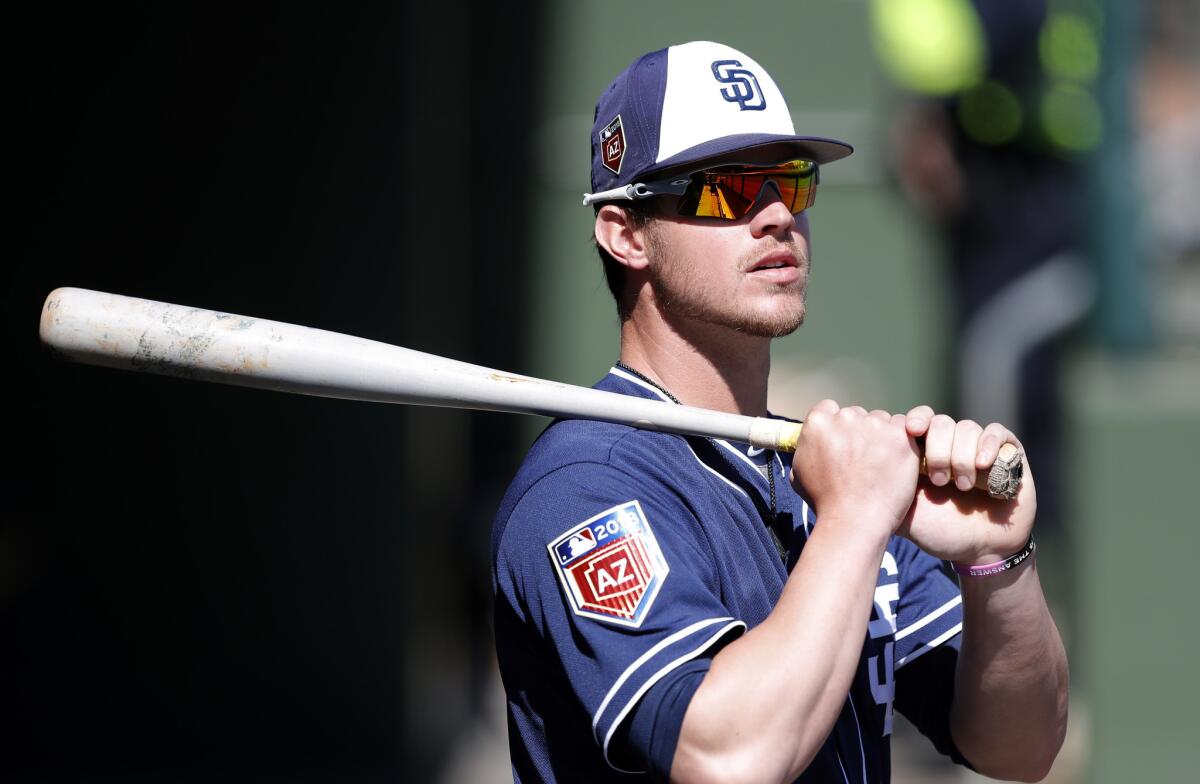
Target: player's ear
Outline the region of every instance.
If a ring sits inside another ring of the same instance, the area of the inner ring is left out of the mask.
[[[599,209],[596,216],[594,234],[597,244],[603,249],[617,262],[631,269],[643,270],[649,265],[647,227],[636,225],[628,211],[614,205],[606,204]]]

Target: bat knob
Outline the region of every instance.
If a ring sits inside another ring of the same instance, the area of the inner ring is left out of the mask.
[[[1017,495],[1024,469],[1023,452],[1013,444],[1004,444],[1000,449],[996,460],[990,469],[987,479],[987,492],[994,498],[1006,500],[1013,500]]]

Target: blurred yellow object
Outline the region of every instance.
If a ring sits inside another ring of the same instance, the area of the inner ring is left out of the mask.
[[[871,0],[870,15],[873,41],[879,58],[894,80],[905,88],[925,94],[940,95],[952,94],[979,83],[983,77],[987,56],[987,44],[980,21],[972,5],[966,0]]]

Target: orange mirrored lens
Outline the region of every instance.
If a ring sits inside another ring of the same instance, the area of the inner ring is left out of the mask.
[[[816,188],[816,165],[810,161],[796,160],[769,167],[750,167],[746,166],[726,167],[694,173],[692,184],[680,205],[680,213],[700,217],[710,217],[737,220],[750,212],[764,187],[772,187],[777,191],[781,200],[793,214],[801,212],[814,204]]]

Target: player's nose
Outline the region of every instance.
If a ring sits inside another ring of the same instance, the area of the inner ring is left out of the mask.
[[[774,183],[768,182],[764,186],[759,195],[750,223],[751,230],[755,237],[773,235],[781,236],[791,232],[795,225],[795,217],[787,207]]]

